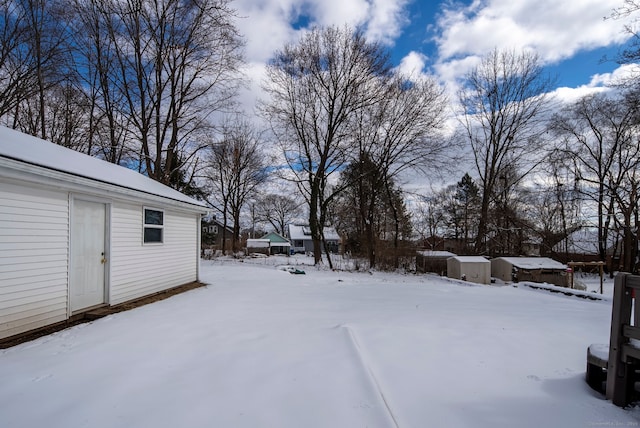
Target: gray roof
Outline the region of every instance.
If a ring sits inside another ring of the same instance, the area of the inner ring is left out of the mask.
[[[288,224],[289,234],[289,240],[312,240],[310,229],[308,225],[304,225]],[[325,240],[340,240],[340,237],[337,232],[335,228],[331,227],[324,227],[324,234]]]
[[[5,127],[0,126],[0,157],[23,162],[32,165],[112,185],[174,200],[203,208],[205,204],[189,197],[169,187],[132,170],[52,143]]]
[[[261,237],[261,239],[265,239],[270,241],[273,244],[279,244],[274,246],[290,246],[290,243],[286,238],[279,234],[275,232],[270,232]]]
[[[484,257],[480,256],[453,256],[452,259],[458,260],[458,261],[466,263],[477,263],[490,264],[490,261]]]
[[[431,258],[449,258],[455,256],[455,254],[447,251],[431,250],[423,250],[421,251],[417,251],[417,255],[418,254],[424,257]]]
[[[559,262],[549,258],[541,257],[499,257],[498,259],[504,260],[518,268],[525,269],[566,269],[567,266]]]

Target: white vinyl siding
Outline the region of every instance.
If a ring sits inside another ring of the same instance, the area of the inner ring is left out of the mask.
[[[143,210],[140,205],[121,203],[114,203],[112,207],[110,277],[110,304],[113,305],[197,280],[197,265],[198,259],[197,236],[199,225],[199,214],[175,212],[167,209],[164,210],[163,245],[143,245],[142,232]]]
[[[6,337],[50,324],[65,320],[67,316],[68,216],[68,193],[48,191],[1,182],[0,187],[0,256],[0,338]]]

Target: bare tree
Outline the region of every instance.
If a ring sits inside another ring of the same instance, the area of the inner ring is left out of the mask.
[[[102,12],[116,64],[111,84],[123,95],[128,126],[135,130],[140,149],[140,167],[149,177],[170,185],[172,173],[179,167],[175,160],[182,159],[181,167],[186,168],[204,146],[197,142],[208,128],[211,115],[232,107],[239,82],[239,68],[241,64],[243,43],[233,23],[235,13],[229,6],[231,0],[207,0],[196,2],[185,2],[177,0],[127,0],[123,2],[104,2]]]
[[[86,99],[85,94],[79,90],[71,82],[66,81],[44,91],[41,97],[36,97],[22,101],[19,110],[15,119],[19,129],[33,135],[39,135],[38,130],[42,131],[49,141],[74,150],[90,154],[86,138],[86,129],[85,124],[88,120],[88,116],[84,108]]]
[[[545,256],[550,255],[561,255],[564,261],[569,261],[570,253],[570,235],[585,226],[581,213],[582,206],[578,180],[573,167],[573,159],[571,154],[564,151],[554,150],[550,154],[542,166],[543,177],[536,181],[534,190],[531,194],[528,211],[531,215],[531,222],[540,241],[540,254]]]
[[[630,64],[637,63],[640,58],[640,35],[637,30],[637,25],[639,18],[635,17],[630,24],[624,24],[624,31],[630,35],[631,35],[631,39],[618,54],[617,61],[623,64]],[[624,0],[620,6],[613,9],[609,18],[616,19],[621,19],[626,18],[636,13],[640,10],[640,0]]]
[[[426,77],[412,82],[399,75],[393,75],[377,81],[378,87],[370,89],[379,95],[378,103],[368,105],[354,113],[353,130],[353,140],[358,146],[358,151],[352,161],[356,166],[357,174],[352,174],[352,183],[347,180],[344,185],[354,187],[359,195],[356,199],[356,211],[360,217],[359,223],[364,226],[363,237],[365,241],[362,245],[367,248],[370,266],[374,267],[376,263],[376,238],[373,218],[377,215],[380,199],[384,198],[389,202],[395,200],[392,196],[393,183],[405,171],[413,168],[425,172],[430,168],[435,169],[442,164],[451,145],[439,132],[444,121],[447,103],[443,90],[434,80]],[[399,204],[389,204],[389,209],[395,224],[393,236],[393,248],[398,248],[403,217],[398,210]]]
[[[377,79],[389,73],[388,57],[378,45],[367,42],[362,32],[347,27],[341,28],[331,27],[326,29],[317,28],[304,35],[297,44],[286,46],[277,53],[267,68],[267,77],[264,87],[269,99],[263,106],[263,112],[268,119],[279,142],[289,169],[289,177],[296,183],[309,208],[309,225],[313,241],[315,264],[322,260],[323,231],[327,220],[328,206],[340,190],[330,186],[330,178],[346,164],[349,158],[349,148],[353,141],[351,133],[351,120],[353,113],[379,100],[379,93],[369,90],[375,86]],[[327,253],[328,261],[331,267],[331,260]]]
[[[25,10],[26,24],[28,28],[28,38],[31,49],[35,72],[35,95],[36,107],[33,111],[35,117],[29,123],[36,126],[30,129],[21,129],[26,132],[44,139],[48,139],[46,114],[47,106],[46,94],[48,90],[57,86],[66,79],[73,78],[67,72],[70,65],[71,59],[66,38],[65,22],[62,18],[63,13],[62,6],[53,0],[21,0],[20,3]],[[24,99],[25,102],[34,100]]]
[[[635,180],[634,175],[640,159],[640,153],[638,145],[638,115],[636,102],[632,99],[613,98],[603,94],[594,94],[584,97],[555,116],[551,128],[558,136],[563,137],[563,151],[572,157],[575,176],[579,181],[580,193],[594,204],[597,218],[598,238],[598,249],[601,261],[605,260],[610,238],[610,232],[616,219],[616,206],[624,200],[632,204],[635,198],[633,188]],[[631,219],[629,216],[624,222],[627,227]]]
[[[300,202],[289,196],[277,194],[268,194],[259,199],[258,206],[259,211],[257,218],[261,221],[266,221],[274,228],[277,233],[284,235],[286,226],[299,217],[302,212]]]
[[[72,25],[77,30],[73,34],[74,57],[78,68],[78,80],[85,93],[85,102],[84,109],[86,113],[85,131],[87,144],[86,153],[98,156],[109,162],[119,164],[138,161],[135,158],[136,151],[133,139],[134,134],[130,128],[125,97],[115,84],[118,71],[116,59],[116,43],[110,32],[113,17],[109,0],[94,0],[90,1],[74,0],[72,4]]]
[[[495,200],[495,189],[499,184],[499,179],[508,165],[519,173],[507,184],[515,185],[521,182],[530,172],[541,157],[543,122],[549,106],[548,94],[552,87],[553,80],[545,74],[537,55],[526,51],[518,54],[514,51],[502,51],[494,50],[481,61],[467,76],[459,95],[460,102],[463,109],[461,120],[465,138],[470,144],[472,148],[482,196],[480,217],[475,245],[477,253],[485,253],[487,249],[487,235],[490,209]]]
[[[447,230],[448,217],[444,206],[451,200],[453,186],[449,186],[430,195],[420,195],[415,203],[412,219],[413,227],[418,236],[419,246],[431,249],[443,242],[443,238]]]
[[[264,157],[260,150],[260,144],[259,137],[246,121],[236,121],[223,126],[221,140],[209,145],[209,157],[208,180],[210,187],[209,204],[219,210],[222,215],[223,223],[222,235],[223,251],[226,240],[226,230],[230,219],[233,232],[232,237],[232,251],[237,251],[240,231],[240,216],[243,208],[250,197],[266,179],[266,171],[263,162]]]
[[[11,0],[0,0],[0,90],[0,118],[15,110],[20,101],[34,92],[36,76],[29,49],[24,49],[28,38],[28,28],[25,24],[26,19],[25,15],[26,11],[15,2]]]
[[[46,126],[47,91],[56,86],[68,76],[69,56],[66,41],[66,30],[60,3],[53,0],[20,0],[16,1],[0,0],[0,117],[10,114],[11,126],[33,135],[43,138],[48,138]]]
[[[365,157],[359,161],[350,163],[341,174],[340,186],[345,187],[331,205],[330,210],[335,218],[339,233],[345,240],[345,249],[354,255],[366,257],[369,262],[369,268],[379,266],[397,268],[399,259],[401,243],[406,243],[411,237],[412,227],[409,214],[403,201],[403,193],[394,183],[392,179],[384,181],[371,161]]]

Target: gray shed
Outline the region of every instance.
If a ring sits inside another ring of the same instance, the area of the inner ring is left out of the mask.
[[[455,256],[447,259],[447,276],[450,278],[461,279],[472,282],[482,284],[490,284],[491,280],[491,262],[482,256]]]
[[[569,278],[567,274],[567,266],[559,262],[549,258],[541,257],[499,257],[491,260],[491,275],[504,281],[511,281],[515,282],[524,281],[554,284],[560,286],[567,287]]]

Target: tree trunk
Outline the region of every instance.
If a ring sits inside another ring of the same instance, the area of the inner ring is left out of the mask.
[[[486,237],[487,225],[489,209],[489,197],[486,190],[483,193],[480,216],[477,235],[475,245],[475,250],[476,254],[486,254],[487,250],[486,245]]]
[[[315,266],[321,262],[321,242],[322,238],[318,218],[318,191],[315,181],[312,184],[310,200],[309,225],[313,242],[314,262]]]

